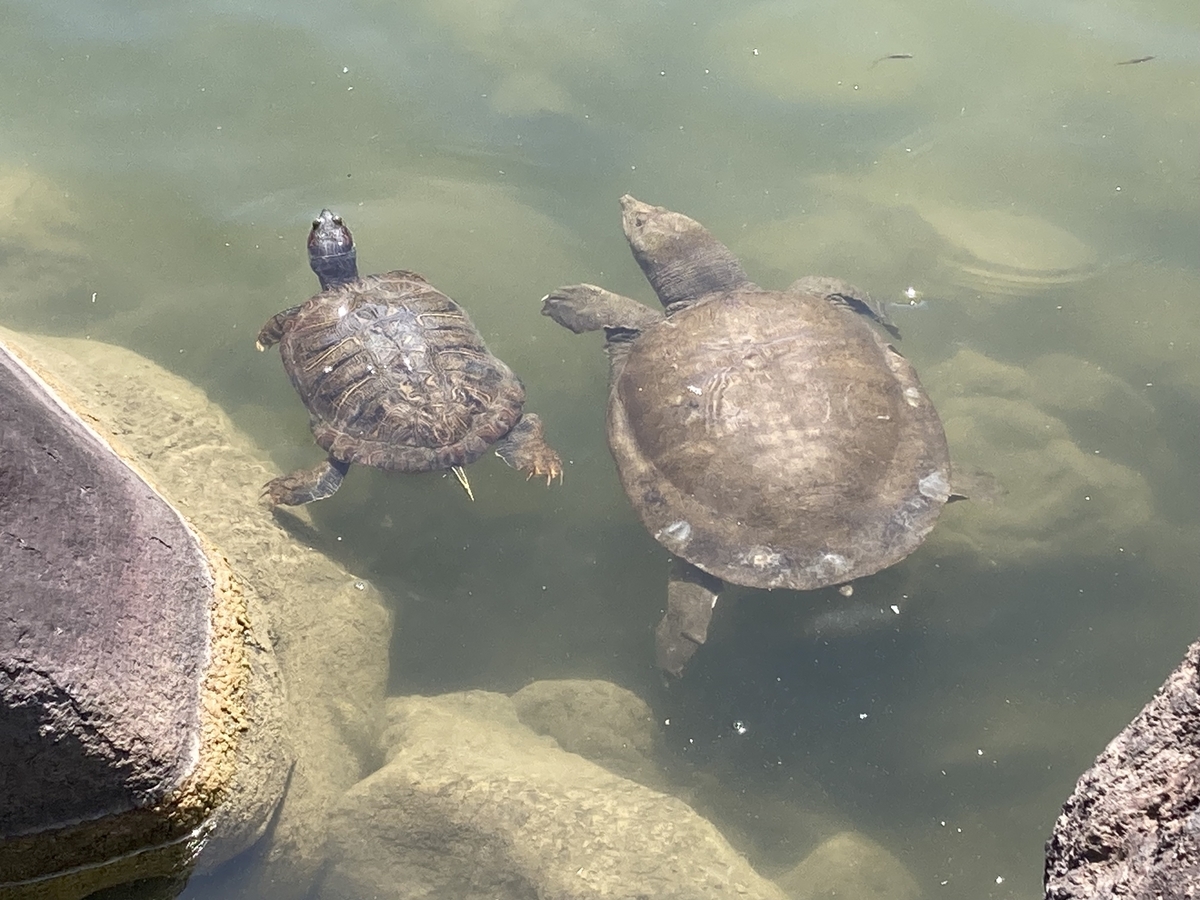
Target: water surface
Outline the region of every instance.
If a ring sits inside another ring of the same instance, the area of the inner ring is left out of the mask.
[[[1072,2],[758,2],[754,4],[431,0],[399,4],[59,2],[1,2],[5,127],[0,135],[0,321],[9,326],[130,346],[200,385],[287,470],[319,459],[302,410],[275,357],[254,353],[253,336],[268,316],[314,292],[302,247],[311,215],[329,205],[353,226],[364,271],[413,268],[468,307],[492,348],[520,373],[568,466],[564,485],[545,490],[489,459],[472,467],[473,505],[450,479],[354,470],[337,497],[312,510],[349,565],[392,597],[399,615],[390,686],[395,693],[518,688],[535,678],[598,677],[633,688],[663,721],[676,775],[698,784],[702,808],[769,875],[797,862],[820,837],[804,822],[833,820],[875,837],[905,862],[930,898],[1036,897],[1043,843],[1078,774],[1149,697],[1200,629],[1195,590],[1200,529],[1200,212],[1200,24],[1192,0]],[[685,681],[667,686],[652,667],[652,627],[660,615],[667,560],[625,503],[603,440],[606,365],[598,336],[571,336],[538,314],[540,296],[560,284],[587,280],[652,301],[620,233],[617,198],[625,192],[696,216],[738,253],[759,283],[777,288],[814,271],[849,278],[881,299],[902,304],[908,287],[924,302],[893,307],[910,357],[943,414],[957,464],[991,472],[1007,492],[997,502],[954,505],[918,554],[841,596],[731,591]]]

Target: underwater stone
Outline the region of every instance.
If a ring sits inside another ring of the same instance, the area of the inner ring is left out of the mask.
[[[776,886],[756,873],[711,824],[682,801],[620,777],[540,736],[519,722],[512,700],[501,694],[475,691],[432,697],[397,697],[388,700],[387,764],[346,792],[330,820],[331,870],[318,895],[323,900],[374,897],[383,900],[453,897],[459,900],[525,900],[532,897],[585,899],[645,897],[661,900],[786,900]]]
[[[617,774],[653,788],[660,788],[667,782],[657,762],[661,737],[660,728],[646,702],[630,690],[603,680],[564,679],[535,681],[513,694],[511,698],[520,722],[537,733],[553,737],[564,750],[577,754]]]
[[[799,864],[779,878],[778,882],[792,900],[817,900],[834,897],[851,897],[857,900],[918,900],[923,896],[920,887],[901,861],[879,844],[854,831],[842,831],[824,841]]]

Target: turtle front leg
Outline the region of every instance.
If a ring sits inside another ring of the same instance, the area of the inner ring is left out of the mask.
[[[266,322],[261,329],[256,339],[256,346],[259,351],[264,351],[279,342],[282,337],[286,321],[298,312],[301,306],[294,306],[278,313]]]
[[[513,429],[495,445],[495,453],[510,466],[526,473],[527,479],[536,476],[545,476],[548,484],[555,478],[562,479],[563,471],[560,457],[546,442],[542,422],[536,414],[526,413]]]
[[[672,562],[668,583],[667,611],[655,630],[657,666],[672,675],[680,676],[691,657],[706,640],[707,632],[719,594],[723,587],[721,580],[676,557]]]
[[[550,317],[559,324],[577,334],[607,328],[614,328],[638,331],[653,324],[663,318],[660,313],[633,299],[616,294],[591,284],[578,284],[559,288],[544,297],[542,303],[542,314]]]
[[[330,457],[310,469],[299,470],[273,480],[264,486],[261,497],[266,504],[273,507],[279,505],[293,506],[305,504],[331,496],[338,490],[350,464]]]

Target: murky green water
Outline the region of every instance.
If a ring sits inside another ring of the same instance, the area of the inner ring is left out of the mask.
[[[312,511],[346,563],[393,596],[399,616],[391,679],[394,692],[517,688],[538,677],[601,677],[637,690],[664,721],[678,774],[695,779],[703,808],[764,872],[787,868],[811,848],[818,822],[837,822],[874,836],[905,861],[930,898],[1031,897],[1039,894],[1042,844],[1077,775],[1142,705],[1200,630],[1196,590],[1200,536],[1200,187],[1200,22],[1193,0],[680,3],[438,0],[393,4],[64,2],[0,2],[5,77],[0,82],[0,321],[11,327],[105,340],[135,349],[202,385],[287,470],[320,458],[277,358],[254,352],[253,336],[266,317],[314,292],[302,245],[311,215],[330,205],[355,228],[363,271],[412,267],[468,307],[492,348],[520,373],[568,466],[562,487],[530,485],[493,458],[472,467],[473,505],[449,479],[354,470],[337,497]],[[667,559],[628,509],[603,441],[606,364],[597,337],[572,337],[538,314],[540,296],[559,284],[588,280],[651,300],[620,233],[617,197],[624,192],[690,213],[733,247],[759,282],[777,288],[808,272],[845,276],[891,302],[910,357],[943,413],[957,463],[993,473],[1008,492],[995,503],[956,504],[913,558],[857,586],[855,595],[731,592],[686,680],[666,686],[652,667],[652,628],[659,616]],[[910,286],[924,303],[902,305]]]

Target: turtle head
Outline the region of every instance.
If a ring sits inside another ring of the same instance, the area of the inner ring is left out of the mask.
[[[323,291],[357,279],[356,251],[350,230],[345,225],[341,217],[324,208],[318,217],[313,220],[307,245],[310,265],[320,282]]]
[[[751,282],[734,255],[700,223],[680,213],[647,204],[629,195],[621,197],[623,228],[633,254],[664,306],[697,299],[705,295],[748,286]]]

